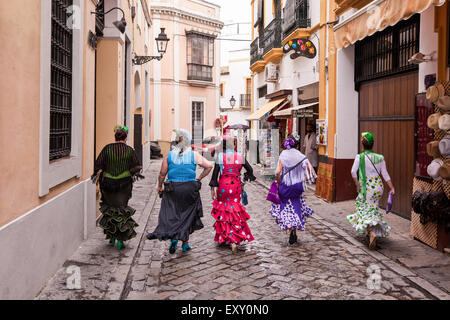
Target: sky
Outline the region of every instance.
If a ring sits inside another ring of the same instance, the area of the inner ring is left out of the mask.
[[[205,0],[217,4],[221,7],[221,20],[225,25],[220,37],[223,39],[244,39],[251,40],[250,30],[251,31],[250,23],[251,24],[251,0]],[[225,66],[228,65],[229,55],[229,51],[243,48],[244,47],[250,47],[250,41],[247,42],[243,41],[229,41],[221,40],[221,66]],[[240,23],[239,34],[237,34],[237,27],[236,23]]]

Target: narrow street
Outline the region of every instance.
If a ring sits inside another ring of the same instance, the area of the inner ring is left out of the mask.
[[[250,199],[247,209],[251,217],[249,225],[255,238],[253,242],[240,246],[238,252],[233,254],[229,248],[217,246],[213,241],[214,234],[208,178],[203,181],[202,196],[205,228],[193,234],[190,240],[192,250],[184,255],[179,248],[173,256],[168,253],[168,242],[149,241],[145,237],[146,233],[153,230],[157,222],[160,205],[160,200],[155,191],[156,178],[160,165],[160,161],[154,161],[145,173],[146,179],[135,184],[131,206],[137,209],[135,220],[139,223],[138,236],[128,243],[127,248],[120,252],[105,241],[100,228],[92,238],[83,243],[77,251],[52,278],[36,299],[132,299],[158,300],[167,299],[193,300],[332,299],[398,299],[402,300],[421,299],[449,299],[448,294],[418,276],[412,271],[378,252],[368,250],[363,239],[355,239],[341,229],[323,219],[321,209],[331,205],[317,198],[311,193],[307,193],[307,202],[315,211],[315,215],[307,221],[307,232],[299,233],[299,243],[288,245],[288,234],[281,231],[268,212],[270,207],[266,200],[267,190],[262,183],[247,184],[246,189]],[[81,290],[69,290],[65,282],[70,275],[67,271],[68,266],[79,266],[81,276]]]

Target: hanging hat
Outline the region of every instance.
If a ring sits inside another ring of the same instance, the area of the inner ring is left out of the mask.
[[[440,159],[434,159],[427,168],[427,172],[429,176],[433,178],[435,180],[440,180],[442,179],[439,174],[439,170],[442,165],[443,165],[443,161]]]
[[[450,111],[450,96],[446,96],[448,95],[441,97],[440,97],[436,103],[437,106],[442,110],[446,111]]]
[[[450,180],[450,159],[446,159],[441,167],[439,168],[438,173],[440,177],[446,180]]]
[[[432,129],[435,130],[439,130],[439,122],[438,122],[441,115],[440,113],[434,113],[429,116],[427,120],[427,126]]]
[[[439,143],[439,150],[441,155],[446,158],[450,158],[450,135],[446,135],[444,138],[443,137]]]
[[[441,156],[441,154],[439,148],[439,141],[432,141],[427,144],[427,154],[435,159],[436,158],[440,158]]]
[[[438,125],[439,129],[446,131],[450,130],[450,114],[445,114],[441,116],[440,117],[438,121]]]
[[[441,83],[437,82],[435,85],[431,86],[427,89],[426,96],[426,97],[430,102],[435,103],[437,102],[439,98],[444,96],[445,94],[445,89],[443,85]]]

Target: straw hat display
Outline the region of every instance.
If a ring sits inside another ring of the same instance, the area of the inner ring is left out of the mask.
[[[427,120],[427,126],[432,129],[437,131],[438,129],[439,131],[439,119],[441,115],[440,113],[434,113],[429,116]]]
[[[439,153],[445,158],[450,158],[450,135],[447,135],[439,141]],[[428,150],[428,145],[427,147],[427,152]]]
[[[441,97],[437,100],[436,105],[443,111],[450,111],[450,96],[444,95],[446,96]]]
[[[445,96],[445,92],[446,92],[444,87],[441,83],[437,82],[435,85],[431,86],[427,89],[426,96],[427,99],[433,103],[436,103],[441,97]]]
[[[439,129],[446,131],[450,130],[450,114],[443,114],[445,115],[441,115],[438,120],[438,125]]]
[[[450,159],[446,159],[441,167],[439,168],[438,173],[441,178],[446,180],[450,180]]]
[[[441,153],[439,147],[439,141],[432,141],[427,144],[427,154],[435,159],[435,158],[439,158],[441,157]]]
[[[427,168],[427,172],[429,176],[433,178],[435,180],[442,180],[441,176],[439,174],[439,170],[442,166],[444,164],[443,160],[439,159],[434,159]]]

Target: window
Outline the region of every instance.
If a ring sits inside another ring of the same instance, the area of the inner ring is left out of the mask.
[[[105,15],[104,17],[105,9],[104,11],[105,7],[104,0],[100,0],[97,5],[96,7],[96,11],[97,13],[101,13],[100,15],[96,15],[96,35],[100,37],[104,36],[103,35],[103,31],[105,26]]]
[[[420,15],[416,14],[407,21],[403,21],[392,27],[387,28],[383,31],[377,33],[372,36],[357,42],[355,46],[355,82],[358,87],[361,82],[391,75],[403,72],[417,70],[418,66],[408,62],[408,61],[413,54],[419,51],[419,33]]]
[[[71,151],[72,95],[72,55],[73,37],[72,30],[67,27],[66,23],[68,16],[66,8],[73,4],[73,0],[63,0],[65,1],[52,0],[51,29],[51,70],[50,101],[50,151],[49,156],[50,160],[56,160],[70,155]]]
[[[259,88],[258,89],[258,97],[260,98],[264,98],[267,94],[267,85],[264,86]]]
[[[224,83],[220,83],[220,97],[224,97]]]
[[[214,61],[214,37],[195,32],[187,32],[187,53],[188,75],[188,80],[194,80],[207,81],[211,82],[213,79],[212,77]]]

